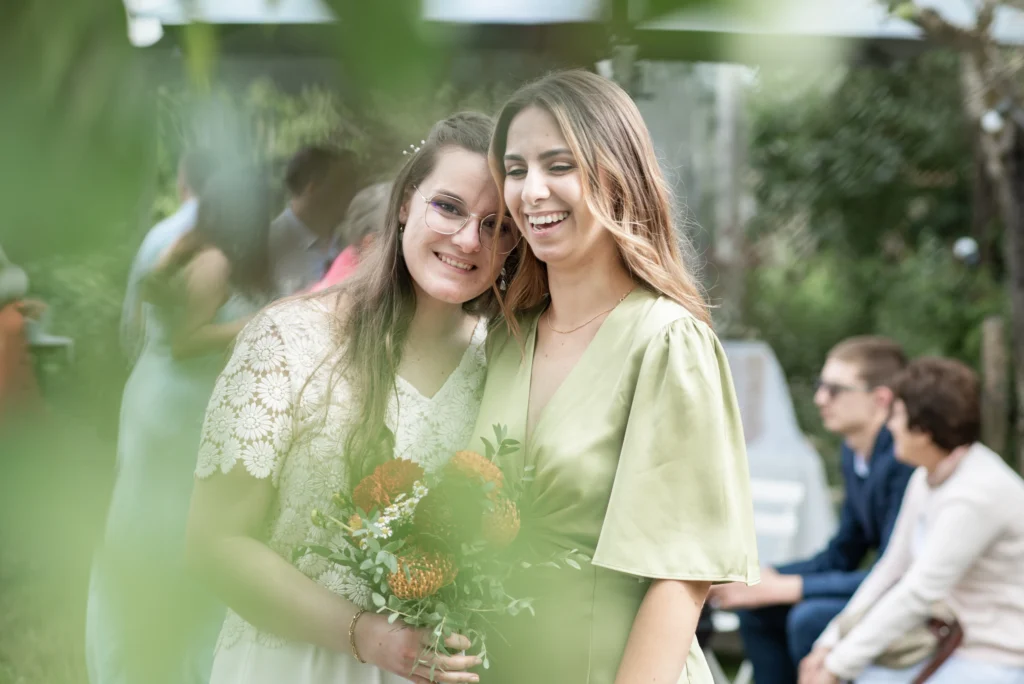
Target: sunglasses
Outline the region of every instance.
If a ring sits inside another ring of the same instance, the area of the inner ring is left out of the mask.
[[[834,399],[843,393],[852,392],[870,392],[872,388],[858,387],[836,383],[828,382],[819,377],[816,381],[814,388],[816,393],[822,390],[826,392],[830,399]]]

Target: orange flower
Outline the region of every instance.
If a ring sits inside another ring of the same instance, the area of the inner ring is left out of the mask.
[[[362,480],[354,489],[352,500],[364,513],[391,505],[400,494],[410,494],[416,481],[424,477],[424,469],[414,462],[402,459],[393,459],[378,466],[373,473]]]
[[[418,549],[412,549],[404,555],[398,558],[398,571],[389,575],[388,582],[393,593],[400,599],[421,599],[433,595],[454,581],[458,573],[454,558],[445,554],[429,552]]]
[[[492,494],[497,494],[502,489],[504,480],[502,472],[498,466],[483,456],[473,451],[459,451],[446,463],[444,475],[448,477],[462,477],[482,484],[487,483],[494,483],[495,487]]]
[[[518,535],[520,528],[520,516],[516,505],[509,499],[503,498],[498,501],[494,510],[485,513],[482,523],[482,533],[485,540],[497,548],[504,548],[510,545]]]

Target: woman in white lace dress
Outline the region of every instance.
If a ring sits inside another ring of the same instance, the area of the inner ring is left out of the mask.
[[[230,608],[215,655],[212,684],[296,683],[301,684],[369,684],[406,680],[427,682],[433,665],[438,682],[477,682],[478,658],[471,655],[431,658],[422,655],[422,631],[388,625],[386,617],[369,611],[369,591],[339,567],[310,556],[293,560],[292,551],[312,535],[311,510],[325,507],[336,490],[349,487],[380,460],[395,455],[434,469],[467,443],[477,412],[484,378],[486,322],[506,258],[519,240],[508,219],[494,217],[499,207],[498,193],[485,162],[492,121],[480,114],[458,114],[438,123],[397,175],[385,222],[372,254],[355,277],[339,289],[279,303],[262,313],[241,335],[233,356],[218,382],[206,416],[189,525],[189,553]],[[458,650],[469,646],[464,638],[455,636],[449,646]]]

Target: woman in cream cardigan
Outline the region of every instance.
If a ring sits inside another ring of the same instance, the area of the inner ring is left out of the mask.
[[[919,467],[909,483],[889,546],[844,611],[823,634],[812,653],[801,663],[800,684],[832,684],[843,681],[871,684],[912,682],[925,663],[900,670],[871,665],[895,640],[926,621],[933,605],[940,602],[952,609],[965,631],[961,647],[928,680],[929,684],[1024,684],[1024,482],[999,456],[979,442],[981,417],[979,382],[974,372],[959,362],[938,358],[923,358],[911,363],[894,384],[895,401],[889,426],[894,438],[897,459]],[[840,638],[839,621],[863,613],[851,630]]]

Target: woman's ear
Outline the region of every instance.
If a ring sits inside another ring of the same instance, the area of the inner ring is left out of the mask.
[[[410,212],[410,205],[412,201],[413,194],[411,190],[407,190],[404,194],[405,196],[398,212],[399,223],[403,225],[407,223]]]

